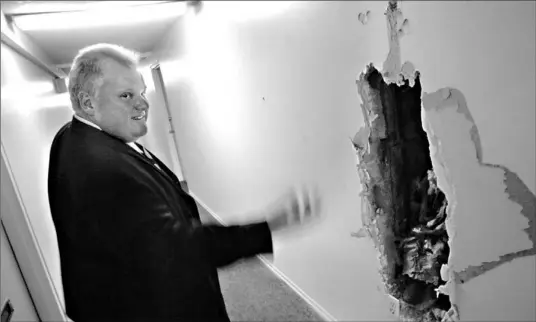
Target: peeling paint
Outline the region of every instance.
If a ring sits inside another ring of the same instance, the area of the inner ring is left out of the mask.
[[[481,279],[485,273],[496,274],[522,258],[536,254],[535,240],[536,236],[536,197],[517,175],[504,166],[483,163],[483,153],[477,126],[468,108],[463,94],[459,90],[446,87],[430,94],[422,93],[422,123],[428,139],[433,170],[437,178],[437,185],[448,199],[446,227],[449,238],[450,253],[448,263],[441,267],[440,278],[447,283],[434,290],[439,294],[447,294],[452,305],[449,311],[442,317],[442,322],[464,319],[464,310],[477,317],[490,316],[476,312],[467,303],[477,303],[478,295],[473,292],[471,300],[467,296],[466,285],[477,285],[472,281]],[[372,88],[374,81],[366,81],[373,66],[369,65],[357,81],[365,125],[355,136],[352,141],[358,153],[359,164],[358,169],[363,186],[362,199],[363,230],[353,235],[359,237],[370,236],[379,250],[381,271],[388,293],[397,297],[389,287],[393,280],[393,268],[400,260],[394,250],[396,224],[391,221],[393,200],[382,204],[378,194],[385,196],[388,191],[375,191],[375,186],[379,186],[380,169],[373,159],[378,152],[379,141],[389,137],[387,118],[382,112],[382,101],[378,96],[378,88]],[[382,69],[381,76],[386,84],[414,87],[420,75],[411,62],[401,63],[400,38],[409,33],[409,20],[405,19],[395,0],[391,0],[385,14],[387,19],[389,52]],[[421,311],[402,301],[396,312],[404,319],[419,321],[430,319],[430,311]]]
[[[365,123],[352,140],[358,156],[358,171],[362,185],[362,218],[363,228],[351,236],[358,237],[371,237],[379,254],[379,271],[387,294],[400,302],[395,313],[401,318],[413,321],[437,321],[443,318],[451,306],[445,296],[436,294],[436,287],[442,285],[439,272],[441,263],[446,263],[448,254],[445,225],[445,197],[431,182],[435,176],[428,172],[432,167],[427,139],[421,123],[421,89],[418,72],[410,61],[401,65],[398,25],[406,22],[395,1],[391,1],[386,13],[388,26],[390,51],[380,74],[371,63],[356,81]],[[457,316],[452,311],[448,316]]]
[[[500,256],[498,260],[484,263],[477,266],[471,266],[455,274],[455,281],[458,283],[465,283],[474,278],[503,264],[510,262],[514,259],[534,255],[536,254],[536,247],[534,243],[536,235],[535,216],[536,197],[518,176],[507,168],[501,165],[483,164],[483,166],[498,168],[504,171],[504,182],[506,186],[506,192],[510,200],[522,206],[521,214],[528,219],[528,227],[524,230],[533,244],[532,248],[510,253]]]
[[[402,65],[400,43],[400,37],[408,33],[409,31],[409,20],[403,18],[403,14],[397,5],[397,1],[391,1],[385,13],[387,17],[389,47],[390,49],[386,60],[383,64],[382,73],[384,80],[387,84],[395,83],[399,86],[403,86],[408,79],[410,87],[413,87],[415,83],[415,78],[419,75],[415,68],[411,62],[406,62]]]
[[[366,10],[368,11],[360,13],[358,15],[358,20],[364,25],[366,25],[367,24],[369,19],[370,19],[370,14],[371,14],[370,10]]]
[[[536,197],[521,179],[518,175],[503,166],[499,166],[505,173],[506,192],[508,195],[510,200],[522,206],[521,214],[525,216],[529,220],[529,224],[526,230],[525,230],[533,244],[535,247],[536,237]]]
[[[536,256],[529,256],[515,259],[471,280],[463,284],[458,284],[456,288],[458,306],[460,317],[463,321],[536,321],[536,287]]]
[[[389,1],[389,5],[385,14],[387,17],[387,24],[389,47],[389,52],[387,58],[383,64],[382,72],[384,80],[387,84],[396,83],[401,70],[402,63],[401,62],[401,56],[400,43],[398,31],[398,17],[403,15],[397,5],[397,1]]]
[[[423,94],[423,120],[430,142],[432,160],[438,179],[438,185],[447,195],[449,202],[447,229],[449,233],[451,252],[448,267],[454,271],[456,283],[465,282],[503,263],[518,257],[534,254],[534,211],[536,198],[519,178],[504,166],[486,164],[482,162],[482,151],[478,131],[461,92],[454,89],[442,89],[430,94]]]
[[[398,83],[396,84],[400,84],[400,81],[408,80],[409,82],[410,87],[413,87],[415,84],[415,78],[418,77],[418,72],[417,72],[413,63],[409,62],[406,62],[402,65]]]
[[[398,29],[398,33],[399,37],[401,37],[409,34],[410,32],[410,28],[409,21],[408,19],[404,19],[402,23],[399,25],[402,26]]]
[[[434,187],[434,175],[429,172],[432,168],[428,141],[421,122],[421,87],[418,74],[408,62],[405,71],[414,78],[414,87],[409,86],[409,80],[405,79],[403,87],[396,84],[386,84],[383,75],[370,64],[360,76],[357,82],[365,124],[356,134],[352,140],[358,156],[358,171],[362,185],[362,218],[363,228],[352,236],[359,237],[371,236],[379,255],[379,272],[384,284],[386,293],[400,301],[400,316],[417,321],[419,316],[427,316],[426,321],[437,321],[439,316],[446,314],[450,304],[437,296],[435,288],[441,284],[439,275],[440,265],[447,262],[448,252],[445,227],[444,195]],[[426,255],[426,250],[432,251],[431,255]]]
[[[439,293],[443,294],[448,295],[451,301],[451,303],[457,303],[456,298],[456,288],[455,275],[453,271],[449,268],[448,264],[446,265],[442,265],[441,272],[441,277],[445,282],[446,280],[446,284],[440,286],[435,290]]]

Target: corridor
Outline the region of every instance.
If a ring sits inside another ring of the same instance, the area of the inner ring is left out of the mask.
[[[219,275],[222,291],[229,316],[232,321],[323,321],[322,317],[311,308],[301,297],[276,275],[258,258],[248,259],[219,270]],[[198,203],[198,207],[202,222],[207,223],[218,223],[212,215]]]
[[[362,151],[369,151],[372,121],[382,130],[380,114],[369,115],[363,97],[376,93],[358,79],[372,65],[389,86],[400,86],[399,75],[419,74],[422,106],[449,107],[448,113],[435,113],[424,124],[427,132],[444,139],[457,132],[457,139],[438,145],[455,157],[440,163],[446,168],[478,177],[485,163],[508,168],[525,184],[511,189],[533,196],[536,190],[535,61],[536,6],[534,1],[83,1],[1,1],[1,77],[2,231],[12,247],[2,268],[2,279],[16,282],[2,284],[0,304],[9,314],[8,301],[15,307],[11,321],[65,321],[64,297],[57,233],[51,214],[48,191],[48,175],[52,142],[59,129],[73,119],[73,100],[69,91],[71,64],[81,48],[106,42],[139,52],[141,61],[131,72],[139,87],[134,92],[151,106],[143,114],[129,115],[149,130],[136,139],[187,185],[197,201],[203,222],[214,222],[213,212],[225,222],[248,222],[265,216],[266,205],[290,189],[316,187],[322,200],[319,224],[287,235],[273,235],[275,261],[271,267],[256,257],[219,270],[219,277],[227,311],[232,321],[391,321],[399,318],[400,300],[387,296],[380,271],[379,250],[366,233],[369,205],[363,198],[367,179],[360,179],[356,139],[361,140]],[[445,208],[445,229],[453,242],[440,276],[462,318],[469,316],[477,320],[534,320],[534,255],[518,258],[481,272],[479,267],[511,253],[534,251],[534,240],[526,234],[534,221],[534,207],[520,207],[506,196],[502,183],[512,179],[487,169],[481,178],[459,175],[469,183],[446,194],[449,203],[460,206],[455,209]],[[464,139],[468,128],[478,133],[477,161],[470,141]],[[471,113],[471,123],[455,114],[454,102]],[[134,94],[124,90],[115,98],[127,99]],[[107,180],[102,186],[109,188],[121,180]],[[397,2],[397,11],[390,15],[384,13]],[[459,277],[478,272],[464,283]],[[460,162],[466,154],[474,163]],[[494,209],[479,212],[480,204]],[[406,270],[391,270],[404,277]],[[448,186],[438,178],[437,186]]]

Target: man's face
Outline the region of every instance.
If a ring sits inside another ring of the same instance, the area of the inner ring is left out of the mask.
[[[92,100],[94,107],[94,113],[93,117],[97,125],[101,127],[104,131],[121,139],[127,142],[132,142],[143,136],[147,133],[147,122],[149,105],[145,95],[146,87],[142,77],[135,67],[130,68],[122,65],[112,60],[107,60],[102,64],[103,78],[96,83],[96,93]]]

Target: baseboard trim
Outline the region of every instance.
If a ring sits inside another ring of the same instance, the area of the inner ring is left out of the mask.
[[[257,255],[261,262],[279,278],[284,282],[304,300],[324,321],[329,322],[338,322],[335,318],[313,299],[298,286],[294,283],[282,272],[276,267],[267,259],[261,255]],[[189,194],[211,215],[221,224],[225,226],[227,223],[219,216],[194,193],[190,190]]]

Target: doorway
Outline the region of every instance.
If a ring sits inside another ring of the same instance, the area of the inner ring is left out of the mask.
[[[160,64],[158,62],[150,66],[151,74],[155,89],[155,94],[164,106],[167,114],[169,133],[172,140],[168,140],[170,147],[174,171],[177,176],[184,191],[188,192],[188,186],[184,171],[182,160],[180,156],[179,148],[176,137],[170,108]]]

